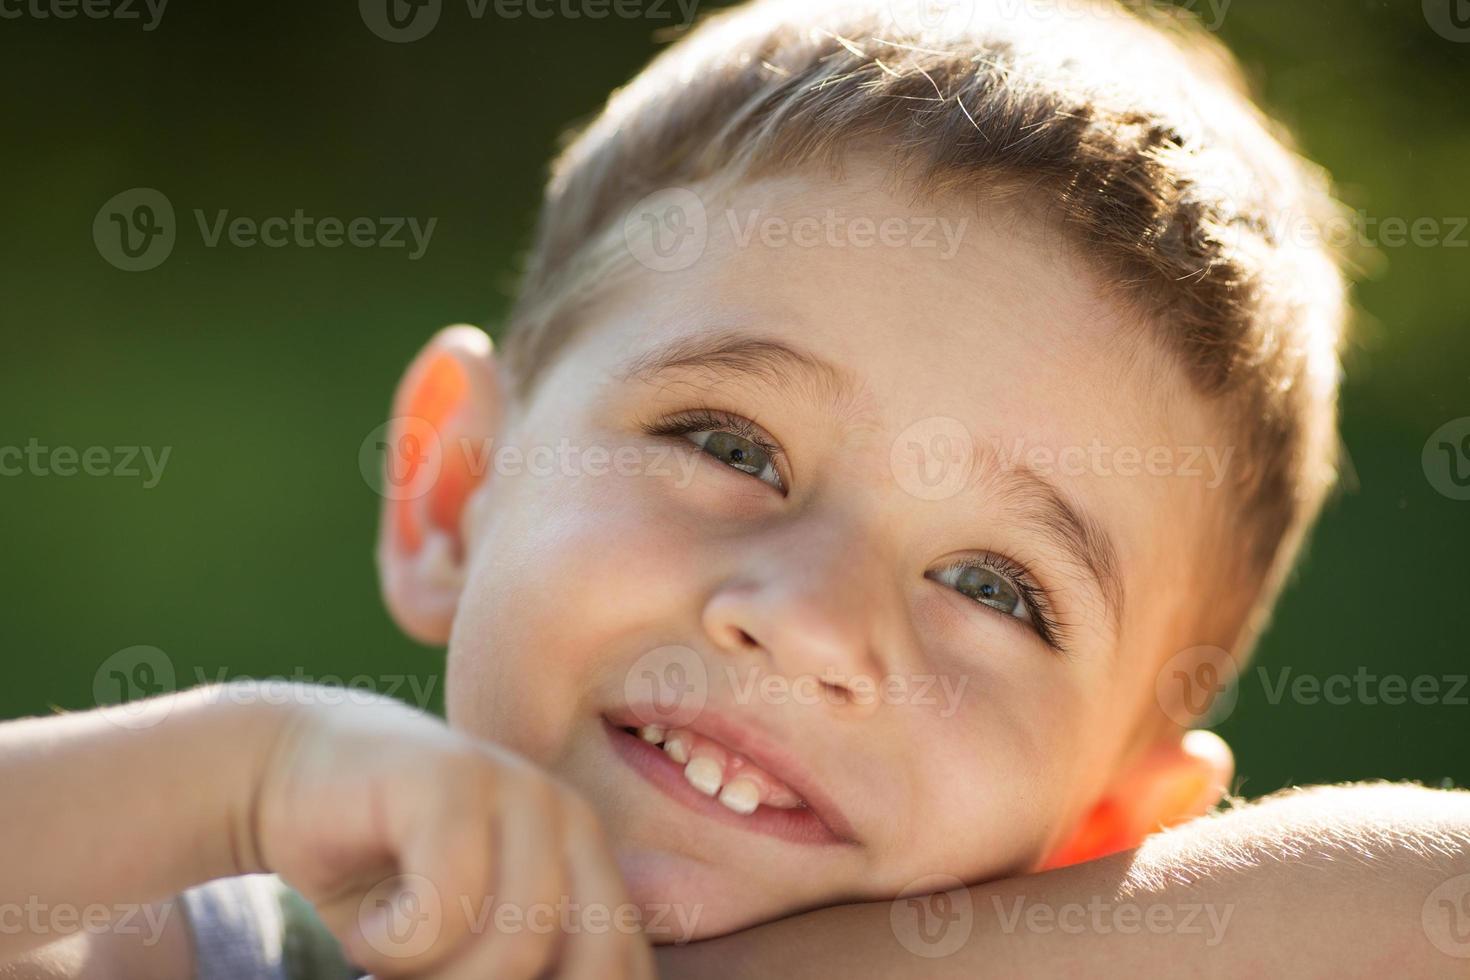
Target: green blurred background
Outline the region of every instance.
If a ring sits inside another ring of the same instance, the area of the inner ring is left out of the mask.
[[[0,18],[0,115],[4,179],[0,196],[0,445],[173,447],[159,485],[122,477],[0,477],[3,531],[0,718],[92,705],[99,667],[119,650],[145,644],[167,652],[180,685],[227,674],[411,675],[440,701],[441,651],[421,648],[397,634],[378,601],[371,551],[378,500],[358,470],[359,446],[382,419],[399,370],[435,327],[460,320],[493,325],[504,310],[559,131],[589,114],[654,52],[680,14],[664,1],[665,18],[472,18],[463,0],[447,0],[437,29],[414,43],[389,43],[372,33],[350,0],[282,5],[173,0],[153,31],[121,19]],[[1344,434],[1355,472],[1326,518],[1256,662],[1270,674],[1436,676],[1443,696],[1468,671],[1470,504],[1437,492],[1420,458],[1432,431],[1470,413],[1470,235],[1460,231],[1458,245],[1388,247],[1358,295],[1364,313],[1349,361]],[[1268,105],[1299,131],[1306,151],[1334,171],[1350,204],[1377,218],[1437,218],[1446,237],[1470,210],[1470,29],[1435,29],[1418,0],[1233,0],[1220,31],[1259,79]],[[1470,783],[1470,689],[1455,704],[1273,703],[1254,670],[1220,729],[1238,750],[1242,791],[1254,795],[1291,783],[1382,777]],[[405,249],[203,246],[192,209],[262,218],[270,215],[438,217],[427,254],[411,262]],[[140,185],[163,191],[178,212],[178,243],[153,271],[124,273],[103,260],[92,239],[93,216],[112,195]]]

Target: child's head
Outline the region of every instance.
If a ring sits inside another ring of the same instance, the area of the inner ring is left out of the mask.
[[[513,746],[583,789],[603,813],[636,900],[701,904],[704,935],[816,905],[893,895],[928,874],[982,880],[1103,853],[1211,805],[1229,775],[1229,751],[1179,724],[1204,706],[1170,678],[1214,646],[1245,656],[1332,478],[1342,285],[1336,266],[1310,233],[1329,201],[1313,172],[1281,145],[1238,88],[1223,50],[1167,17],[1083,0],[951,4],[928,22],[882,0],[767,0],[713,18],[619,92],[555,164],[527,277],[501,353],[471,327],[441,332],[412,366],[398,392],[392,445],[416,451],[421,476],[386,503],[379,555],[390,608],[414,636],[449,645],[447,710],[452,724]],[[698,794],[668,755],[711,756],[691,778],[742,782],[723,805]],[[660,721],[665,752],[624,731]]]

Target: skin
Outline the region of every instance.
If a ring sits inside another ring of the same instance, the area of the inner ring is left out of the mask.
[[[717,221],[701,260],[676,273],[639,272],[600,304],[533,396],[518,402],[483,333],[455,327],[433,338],[400,385],[390,445],[402,447],[409,415],[427,425],[427,485],[386,500],[379,555],[388,605],[411,634],[450,645],[449,726],[386,698],[342,705],[341,692],[301,685],[263,702],[252,687],[196,689],[129,706],[0,725],[0,771],[11,801],[0,851],[11,895],[46,909],[139,905],[217,877],[272,870],[311,901],[352,960],[380,977],[651,976],[650,953],[636,929],[533,930],[475,925],[454,911],[461,899],[512,910],[673,905],[695,918],[647,939],[710,939],[659,949],[659,976],[1123,975],[1277,973],[1459,975],[1470,818],[1465,794],[1376,785],[1296,791],[1160,834],[1157,828],[1208,809],[1229,777],[1229,755],[1217,738],[1156,723],[1177,649],[1212,640],[1193,626],[1201,606],[1223,602],[1193,583],[1214,501],[1203,477],[1122,477],[1107,469],[1052,474],[1113,541],[1125,600],[1116,626],[1079,566],[1054,551],[983,468],[965,493],[931,499],[904,464],[914,422],[941,414],[990,445],[1211,446],[1212,416],[1116,308],[1058,240],[1013,212],[991,211],[943,265],[914,250],[735,247]],[[650,649],[681,645],[708,677],[701,715],[771,736],[845,816],[847,843],[819,847],[782,841],[675,801],[624,764],[601,718],[625,707]],[[187,927],[167,900],[154,906],[163,933],[79,933],[77,924],[0,935],[0,977],[179,978],[195,973]],[[855,382],[851,398],[814,403],[743,377],[620,379],[617,365],[655,345],[735,329],[817,352]],[[1047,588],[1068,636],[1060,654],[1018,620],[925,575],[979,549],[1008,552]],[[682,466],[634,475],[527,474],[475,471],[459,446],[554,446],[564,437],[581,448],[680,448]],[[749,415],[782,444],[781,491],[675,435],[650,436],[640,424],[693,406]],[[879,217],[906,213],[871,174],[840,185],[795,179],[743,188],[729,204],[792,217],[830,206]],[[427,946],[403,949],[369,912],[407,880],[444,903]],[[861,678],[948,679],[955,700],[863,700]],[[750,680],[821,678],[827,696],[813,703],[740,694]],[[925,937],[936,923],[955,948],[938,958]],[[1142,914],[1162,913],[1175,927],[1139,935]]]
[[[468,410],[441,425],[443,434],[523,450],[558,445],[673,452],[666,474],[491,472],[478,483],[455,526],[432,515],[457,508],[430,493],[384,525],[388,601],[412,632],[431,640],[450,626],[447,711],[452,727],[509,746],[582,790],[603,819],[634,901],[697,908],[699,936],[714,935],[810,907],[895,895],[938,872],[973,883],[1037,869],[1078,833],[1111,790],[1127,786],[1129,822],[1147,829],[1214,802],[1229,775],[1228,753],[1181,749],[1178,733],[1156,737],[1155,676],[1169,654],[1221,638],[1188,634],[1200,596],[1191,566],[1216,495],[1198,476],[1120,476],[1109,467],[1048,474],[1058,491],[1108,534],[1124,599],[1116,621],[1087,569],[1025,521],[1028,497],[1002,490],[991,457],[958,459],[973,475],[957,493],[935,501],[914,495],[914,460],[892,455],[936,416],[963,426],[978,447],[1225,447],[1213,413],[1057,234],[1012,208],[912,204],[869,166],[839,182],[799,175],[747,185],[706,203],[710,240],[697,262],[676,272],[639,268],[599,302],[526,400],[512,400],[504,370],[460,335],[426,351],[466,363]],[[602,717],[628,705],[628,680],[646,653],[673,643],[693,652],[707,677],[707,710],[766,735],[792,753],[850,824],[852,844],[822,847],[779,840],[687,810],[633,771],[612,748]],[[621,377],[630,359],[678,342],[719,336],[773,339],[831,363],[852,389],[838,400],[828,388],[773,383],[730,371],[676,369],[651,380]],[[729,207],[743,229],[752,210],[787,221],[826,213],[885,218],[969,218],[952,258],[937,248],[740,243],[725,216]],[[1051,615],[1066,626],[1065,653],[1050,648],[1028,624],[926,576],[988,551],[1010,556],[1050,593]],[[703,451],[684,435],[648,435],[643,424],[700,408],[753,420],[782,451],[781,490]],[[429,554],[442,555],[446,535],[462,559],[431,589],[397,522],[419,508]],[[753,680],[824,679],[820,704],[749,694]],[[915,697],[860,704],[859,685],[867,678],[898,678]]]

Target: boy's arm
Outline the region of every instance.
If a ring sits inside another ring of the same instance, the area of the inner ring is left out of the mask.
[[[943,896],[822,909],[689,947],[659,949],[661,976],[742,977],[750,976],[959,977],[1030,975],[1369,975],[1464,976],[1470,972],[1470,794],[1401,785],[1360,785],[1291,791],[1159,834],[1137,850],[1057,871],[988,883]]]
[[[335,964],[381,975],[428,975],[452,965],[456,975],[501,976],[523,966],[528,974],[564,969],[577,976],[651,977],[652,954],[637,931],[601,928],[498,928],[471,911],[492,892],[512,897],[517,908],[620,909],[629,903],[614,857],[593,809],[574,789],[503,747],[450,730],[442,720],[382,696],[312,685],[288,685],[265,696],[256,684],[196,689],[121,708],[0,725],[0,784],[8,800],[0,813],[0,980],[52,977],[122,980],[193,976],[194,951],[178,905],[160,930],[143,905],[159,912],[182,891],[191,911],[213,907],[194,884],[270,871],[289,889],[279,893],[281,924],[289,932],[303,908],[331,934],[332,957],[323,958],[299,929],[269,951],[245,942],[256,971]],[[199,934],[226,941],[208,965],[233,970],[235,926]],[[265,924],[269,912],[237,897],[225,904],[251,907],[252,921]],[[164,941],[145,945],[136,934],[140,919]],[[131,914],[133,934],[107,918]]]
[[[233,704],[215,688],[204,688],[128,706],[63,716],[21,720],[0,725],[0,781],[5,797],[0,813],[0,909],[12,922],[0,922],[0,963],[13,963],[29,952],[49,948],[27,957],[29,975],[41,975],[39,963],[56,959],[59,975],[117,975],[83,967],[90,961],[141,967],[136,976],[193,975],[182,911],[168,900],[188,887],[216,878],[261,871],[249,822],[249,800],[283,718],[265,704]],[[100,929],[101,917],[145,919],[143,907],[153,904],[154,919],[168,909],[160,941],[145,947],[136,934]]]

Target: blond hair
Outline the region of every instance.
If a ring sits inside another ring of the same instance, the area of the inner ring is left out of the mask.
[[[1336,395],[1346,308],[1344,275],[1320,232],[1336,210],[1323,173],[1296,154],[1288,137],[1257,109],[1225,47],[1174,8],[1113,0],[977,0],[925,18],[923,0],[758,0],[711,16],[610,98],[604,110],[556,159],[504,350],[527,390],[574,329],[576,311],[596,296],[618,266],[616,243],[628,208],[651,192],[678,186],[747,180],[817,165],[839,174],[844,155],[873,148],[891,155],[896,173],[921,193],[985,194],[1008,185],[1041,202],[1103,274],[1118,299],[1141,311],[1200,393],[1218,406],[1240,442],[1241,476],[1228,520],[1232,567],[1258,586],[1233,618],[1239,626],[1254,603],[1253,637],[1337,474]]]

